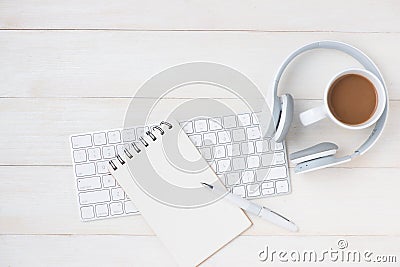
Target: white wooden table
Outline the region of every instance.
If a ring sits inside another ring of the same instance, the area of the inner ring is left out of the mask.
[[[291,51],[304,44],[315,40],[330,39],[347,42],[365,51],[377,64],[384,74],[390,95],[390,111],[388,124],[378,144],[364,156],[346,164],[303,175],[294,175],[291,167],[293,193],[287,196],[258,201],[294,219],[301,229],[299,233],[292,234],[252,217],[254,226],[206,262],[204,266],[239,266],[267,265],[258,259],[258,253],[267,245],[272,249],[323,251],[330,248],[337,249],[338,239],[346,239],[351,250],[371,250],[377,255],[397,255],[397,262],[386,266],[398,266],[400,259],[400,121],[400,71],[400,3],[396,1],[367,1],[339,0],[334,2],[318,1],[154,1],[55,1],[1,0],[0,7],[0,266],[176,266],[173,261],[146,224],[141,216],[82,223],[78,217],[68,138],[70,134],[122,126],[125,109],[134,93],[144,81],[169,66],[192,61],[210,61],[228,65],[244,73],[266,92],[271,89],[272,79],[279,64]],[[321,102],[324,85],[335,72],[345,67],[358,66],[348,57],[332,52],[308,54],[293,63],[283,83],[281,92],[291,92],[295,97],[296,113]],[[296,117],[287,141],[289,152],[323,141],[333,141],[339,144],[342,154],[349,152],[364,141],[370,131],[351,132],[336,128],[328,120],[306,129],[300,126]],[[171,102],[200,95],[176,95],[165,100]],[[327,261],[317,266],[337,264]],[[149,101],[153,96],[140,100]],[[373,266],[382,264],[368,263]]]

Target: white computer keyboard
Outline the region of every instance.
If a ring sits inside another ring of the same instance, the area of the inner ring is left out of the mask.
[[[189,120],[180,122],[183,129],[228,189],[232,192],[246,198],[257,198],[288,194],[291,190],[285,144],[281,143],[274,143],[272,137],[262,137],[255,114],[244,114],[204,119]],[[108,171],[108,160],[115,158],[117,154],[122,154],[125,148],[130,148],[132,142],[137,142],[139,137],[145,134],[146,127],[136,127],[129,129],[118,129],[79,134],[69,137],[72,150],[73,167],[76,181],[80,218],[85,221],[139,214],[137,209]]]
[[[192,121],[180,122],[183,129],[219,177],[226,187],[236,194],[248,199],[266,197],[290,193],[291,189],[285,145],[284,143],[275,143],[271,137],[262,137],[257,118],[254,114],[245,113],[245,114],[226,116],[218,118],[206,119],[197,119]]]

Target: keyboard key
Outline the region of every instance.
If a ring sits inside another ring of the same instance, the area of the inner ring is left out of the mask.
[[[226,146],[227,150],[227,156],[230,157],[235,156],[239,156],[240,154],[240,145],[236,143],[237,144],[229,144]]]
[[[252,171],[244,171],[242,174],[242,183],[253,183],[254,181],[254,172]]]
[[[261,133],[259,127],[251,127],[246,129],[247,133],[247,138],[250,140],[258,139],[261,138]]]
[[[259,123],[259,119],[256,113],[252,113],[252,123],[256,125],[260,124]]]
[[[216,130],[220,130],[224,127],[222,127],[222,123],[220,118],[211,118],[213,119],[209,119],[210,130],[212,131]]]
[[[232,163],[234,171],[235,170],[244,170],[245,168],[245,159],[241,157],[237,157],[239,158],[233,158]]]
[[[138,127],[136,130],[138,139],[139,137],[143,137],[145,135],[145,131],[144,127]]]
[[[114,146],[106,146],[104,147],[103,148],[103,157],[106,159],[114,158],[116,155]]]
[[[289,186],[288,181],[284,180],[278,180],[280,181],[276,181],[276,190],[278,194],[281,193],[285,193],[289,192]]]
[[[74,160],[76,163],[85,162],[87,159],[86,151],[84,150],[74,150],[73,152],[73,156]]]
[[[287,177],[287,171],[285,166],[280,166],[278,167],[272,167],[270,168],[270,172],[268,176],[268,179],[272,179],[285,178]]]
[[[253,142],[246,142],[241,144],[242,152],[242,153],[246,155],[250,154],[253,154],[255,150],[254,151],[254,146]]]
[[[193,125],[193,123],[189,121],[188,122],[184,122],[180,123],[181,126],[183,130],[186,134],[190,134],[194,132]]]
[[[273,165],[277,165],[284,164],[285,162],[285,156],[283,152],[277,152],[275,153],[274,154],[273,161]]]
[[[204,142],[203,140],[205,146],[206,145],[213,145],[217,144],[217,140],[216,135],[215,133],[205,133],[203,136]]]
[[[190,135],[189,137],[194,145],[197,147],[201,146],[202,144],[202,136],[200,135]]]
[[[263,169],[258,169],[255,171],[256,175],[256,180],[260,182],[261,182],[267,179],[268,173],[269,175],[270,169],[268,168],[261,168]]]
[[[112,203],[110,204],[111,214],[114,215],[118,215],[123,213],[123,207],[121,202],[114,202],[116,203]]]
[[[116,184],[116,182],[114,178],[111,174],[107,175],[102,176],[102,180],[104,188],[105,187],[114,187]]]
[[[227,128],[232,128],[236,127],[237,123],[236,122],[236,116],[225,116],[227,117],[223,117],[223,122],[224,128],[229,129]]]
[[[245,130],[243,129],[234,129],[232,132],[233,140],[236,142],[244,141],[246,139],[245,134]]]
[[[92,138],[90,134],[88,134],[86,135],[72,136],[71,140],[72,142],[72,146],[74,149],[79,148],[89,147],[92,146]]]
[[[231,170],[231,163],[230,159],[224,159],[222,160],[218,160],[217,163],[218,168],[218,172],[223,172]]]
[[[108,161],[100,161],[102,162],[97,162],[97,169],[98,173],[102,174],[109,173],[108,168],[109,164]]]
[[[258,168],[260,165],[260,160],[259,156],[253,155],[255,156],[251,156],[247,157],[247,167],[250,168]]]
[[[239,114],[238,117],[238,126],[248,126],[252,123],[251,122],[250,114],[246,113],[244,114]]]
[[[111,190],[112,198],[114,200],[121,200],[125,198],[125,194],[123,190],[121,189],[123,188],[115,188]]]
[[[274,194],[275,190],[275,188],[273,187],[269,187],[263,186],[268,183],[264,183],[263,182],[261,191],[263,195],[270,195]]]
[[[283,148],[284,148],[282,143],[275,143],[275,141],[272,145],[273,148],[274,146],[274,150],[283,150]]]
[[[103,190],[99,191],[95,191],[91,192],[79,193],[79,197],[81,205],[82,204],[91,204],[101,202],[106,202],[111,200],[110,197],[109,191],[107,190]]]
[[[200,148],[199,151],[203,157],[204,159],[208,160],[212,158],[211,151],[211,149],[207,147],[205,148]]]
[[[125,142],[131,142],[135,140],[136,139],[135,130],[134,128],[129,128],[131,129],[123,129],[122,132],[122,141]]]
[[[272,165],[273,165],[274,158],[274,154],[272,153],[268,153],[270,154],[262,154],[261,156],[261,160],[262,166],[267,167],[271,166]]]
[[[105,217],[109,215],[108,205],[106,204],[102,204],[100,205],[96,205],[96,207],[95,208],[97,217]]]
[[[120,155],[124,156],[125,154],[124,150],[127,148],[128,149],[129,149],[129,145],[127,144],[121,144],[116,146],[116,151],[118,155]]]
[[[75,165],[75,170],[76,174],[78,177],[85,176],[90,176],[95,174],[95,164],[93,163],[87,163],[85,164],[81,164]]]
[[[125,212],[128,213],[134,213],[138,212],[138,209],[137,208],[132,201],[128,200],[130,201],[126,201],[124,202],[125,206]]]
[[[225,178],[224,174],[219,174],[217,175],[220,181],[225,184],[226,182],[225,183]]]
[[[257,153],[260,153],[269,151],[269,144],[268,140],[265,140],[261,141],[256,141],[256,149]]]
[[[121,142],[121,138],[120,131],[116,130],[117,131],[111,131],[107,133],[109,143],[112,144],[119,143]]]
[[[98,176],[94,177],[79,179],[77,180],[78,188],[78,190],[86,190],[102,188],[101,187],[100,177],[96,177]]]
[[[236,186],[232,188],[232,192],[233,194],[243,197],[244,199],[246,195],[245,191],[245,188],[242,184],[242,186]]]
[[[229,186],[234,185],[240,183],[240,174],[237,172],[234,172],[226,174],[227,179],[227,183]]]
[[[247,195],[250,197],[260,196],[260,186],[257,184],[251,184],[246,186],[247,191]]]
[[[274,182],[272,181],[268,182],[266,182],[262,183],[262,188],[273,188],[274,186]]]
[[[93,133],[94,144],[97,145],[103,145],[107,143],[106,138],[106,134],[104,133],[95,133],[94,135]]]
[[[258,169],[256,171],[256,177],[257,181],[262,181],[267,179],[270,180],[282,178],[286,178],[287,176],[286,167],[284,166],[277,166],[279,167],[274,167]]]
[[[203,119],[200,119],[195,121],[195,128],[196,132],[206,132],[208,129],[207,124],[207,120]]]
[[[88,158],[90,161],[95,160],[99,160],[101,159],[101,155],[100,148],[96,147],[95,148],[91,148],[87,150],[88,154]]]
[[[217,173],[216,162],[215,161],[207,161],[209,165],[215,173],[216,171]]]
[[[218,132],[218,137],[219,143],[223,144],[226,143],[230,143],[231,141],[231,137],[230,132],[224,131],[220,131],[222,132]]]
[[[213,148],[213,150],[214,158],[218,159],[219,158],[224,158],[226,155],[225,146],[217,146]]]
[[[82,219],[90,219],[94,218],[94,211],[92,206],[88,206],[84,207],[81,207],[81,215]]]

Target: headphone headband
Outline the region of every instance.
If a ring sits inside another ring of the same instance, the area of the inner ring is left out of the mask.
[[[287,66],[299,55],[307,51],[319,48],[326,49],[334,49],[348,54],[362,64],[365,69],[373,73],[381,81],[386,93],[386,105],[382,114],[376,123],[370,135],[367,139],[353,154],[339,158],[329,157],[322,160],[316,159],[309,162],[298,164],[295,171],[304,171],[308,169],[316,169],[339,164],[348,161],[357,156],[363,154],[371,148],[375,144],[382,132],[386,123],[387,119],[389,102],[387,89],[383,77],[375,64],[368,56],[358,49],[345,43],[334,41],[330,41],[321,41],[308,44],[298,49],[288,56],[279,69],[275,77],[273,87],[274,99],[273,116],[275,123],[278,120],[280,112],[279,98],[277,94],[279,82]]]

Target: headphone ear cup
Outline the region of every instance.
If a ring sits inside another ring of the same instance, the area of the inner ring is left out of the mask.
[[[281,110],[280,114],[279,121],[277,124],[276,130],[274,138],[276,142],[281,142],[285,139],[288,132],[293,119],[294,106],[294,102],[293,97],[289,94],[285,94],[280,97]]]
[[[293,153],[289,155],[290,161],[291,161],[296,164],[297,164],[308,161],[329,156],[333,156],[337,151],[339,147],[335,144],[330,142],[324,142],[313,146]]]

